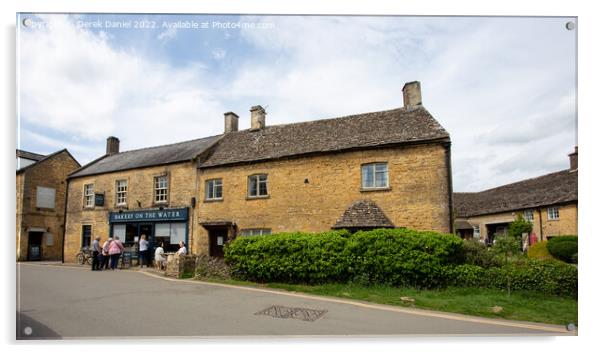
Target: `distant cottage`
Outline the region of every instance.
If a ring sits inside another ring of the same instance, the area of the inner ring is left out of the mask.
[[[563,235],[578,235],[578,152],[575,146],[575,151],[569,155],[570,159],[570,168],[568,169],[479,192],[465,193],[454,193],[455,230],[464,238],[475,238],[491,244],[497,235],[506,233],[509,225],[520,215],[533,223],[533,232],[539,241],[546,240],[551,237]]]
[[[66,184],[67,175],[81,166],[67,150],[58,151],[47,156],[20,150],[16,150],[16,161],[17,165],[16,176],[16,252],[17,261],[34,260],[61,260],[63,248],[64,219]]]
[[[164,242],[168,251],[176,250],[179,240],[185,241],[192,253],[223,257],[223,245],[235,237],[297,231],[317,232],[332,229],[358,230],[385,227],[403,227],[452,233],[450,135],[422,105],[420,82],[409,82],[403,88],[404,106],[397,109],[308,122],[271,126],[266,124],[266,112],[262,106],[251,107],[251,129],[238,131],[238,114],[230,112],[224,114],[224,134],[174,144],[120,152],[118,138],[108,137],[106,154],[68,176],[68,193],[65,240],[65,261],[73,261],[80,248],[90,244],[92,237],[118,236],[129,247],[143,234],[149,236],[153,244]],[[165,216],[153,219],[141,215],[161,211]]]

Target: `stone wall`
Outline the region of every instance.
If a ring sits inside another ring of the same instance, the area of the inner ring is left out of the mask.
[[[166,208],[191,207],[191,199],[196,196],[195,185],[196,165],[191,161],[182,163],[117,172],[91,176],[80,177],[69,180],[69,198],[67,210],[66,224],[67,228],[65,239],[65,262],[74,262],[76,253],[82,248],[82,225],[92,225],[92,237],[100,236],[103,243],[110,235],[109,212],[114,212],[120,210],[135,210],[157,208],[161,206]],[[168,174],[168,203],[158,205],[154,203],[154,177]],[[90,183],[94,184],[94,193],[105,193],[105,205],[88,208],[84,207],[83,191],[84,185]],[[128,181],[127,203],[125,207],[116,205],[116,181],[124,179]],[[193,234],[194,225],[192,221],[193,213],[191,208],[189,223],[189,234]]]
[[[349,152],[267,162],[230,167],[203,169],[199,171],[198,178],[200,206],[194,211],[199,222],[225,220],[234,222],[239,230],[250,228],[270,228],[272,233],[297,231],[316,232],[329,230],[354,200],[369,199],[374,201],[397,227],[406,227],[421,230],[432,230],[451,233],[449,208],[448,179],[445,148],[440,144],[433,144]],[[390,189],[377,191],[365,191],[361,189],[361,164],[374,162],[388,162]],[[247,176],[259,173],[268,174],[268,198],[247,199]],[[205,180],[221,178],[223,185],[223,199],[219,201],[204,201]],[[208,253],[208,231],[199,225],[195,233],[194,253],[204,254]]]
[[[68,152],[63,151],[30,167],[17,175],[17,213],[16,217],[17,227],[17,260],[27,260],[28,235],[27,230],[31,227],[48,229],[42,239],[41,251],[43,260],[60,260],[63,246],[62,239],[64,224],[64,210],[66,198],[66,179],[68,174],[79,168],[79,164],[74,160]],[[55,208],[49,209],[36,207],[37,186],[55,188]],[[52,245],[47,245],[50,237],[52,237]]]

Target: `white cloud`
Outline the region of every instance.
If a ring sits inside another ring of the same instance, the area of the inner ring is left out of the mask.
[[[86,161],[96,158],[104,152],[103,141],[110,135],[118,136],[122,142],[122,150],[181,141],[220,132],[224,109],[213,96],[208,85],[208,75],[202,64],[175,68],[163,63],[150,60],[134,51],[119,51],[110,46],[107,37],[76,28],[68,17],[54,15],[47,19],[54,25],[45,30],[20,32],[20,73],[19,87],[21,106],[20,117],[26,124],[46,128],[49,134],[53,132],[67,135],[80,146],[89,145],[97,146],[95,153],[86,152],[82,159]]]
[[[177,28],[174,27],[170,27],[159,34],[157,35],[157,39],[163,43],[165,43],[170,40],[175,38],[177,35]]]
[[[215,48],[217,49],[212,50],[212,55],[214,59],[219,60],[224,59],[226,55],[226,51],[224,49],[220,48]]]

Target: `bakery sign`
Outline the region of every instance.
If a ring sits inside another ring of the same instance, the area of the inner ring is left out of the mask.
[[[122,222],[160,221],[188,221],[188,208],[173,208],[171,209],[161,209],[143,210],[131,211],[109,212],[109,222],[113,223]]]

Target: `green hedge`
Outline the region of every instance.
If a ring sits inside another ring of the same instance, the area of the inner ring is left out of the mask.
[[[527,290],[562,296],[577,296],[577,267],[554,260],[540,260],[530,259],[512,263],[499,267],[486,268],[475,265],[462,263],[465,258],[463,240],[454,235],[431,232],[422,232],[405,229],[380,229],[351,234],[345,231],[334,231],[314,234],[302,233],[286,233],[263,236],[240,237],[225,246],[225,259],[235,278],[260,282],[306,283],[311,284],[334,282],[344,283],[355,282],[366,285],[373,284],[383,284],[424,288],[433,288],[449,286],[494,288],[506,289],[510,278],[510,290]]]
[[[266,236],[240,237],[225,247],[225,260],[232,268],[233,275],[238,278],[262,282],[312,283],[343,282],[353,281],[359,278],[365,283],[385,283],[395,285],[408,285],[422,287],[441,286],[442,266],[462,262],[462,240],[454,235],[431,232],[422,232],[406,229],[380,229],[371,231],[363,231],[352,234],[345,231],[334,231],[314,234],[302,233],[285,233]]]
[[[468,265],[450,266],[446,268],[446,281],[448,285],[460,287],[476,287],[506,289],[510,284],[510,290],[536,291],[542,293],[561,296],[577,297],[578,287],[578,271],[576,266],[566,264],[556,260],[539,260],[531,259],[527,261],[509,264],[498,268],[493,267],[486,269],[478,266]]]
[[[553,257],[558,259],[569,263],[576,262],[577,257],[575,255],[578,251],[578,236],[557,236],[550,239],[547,243],[547,248],[549,252]]]

